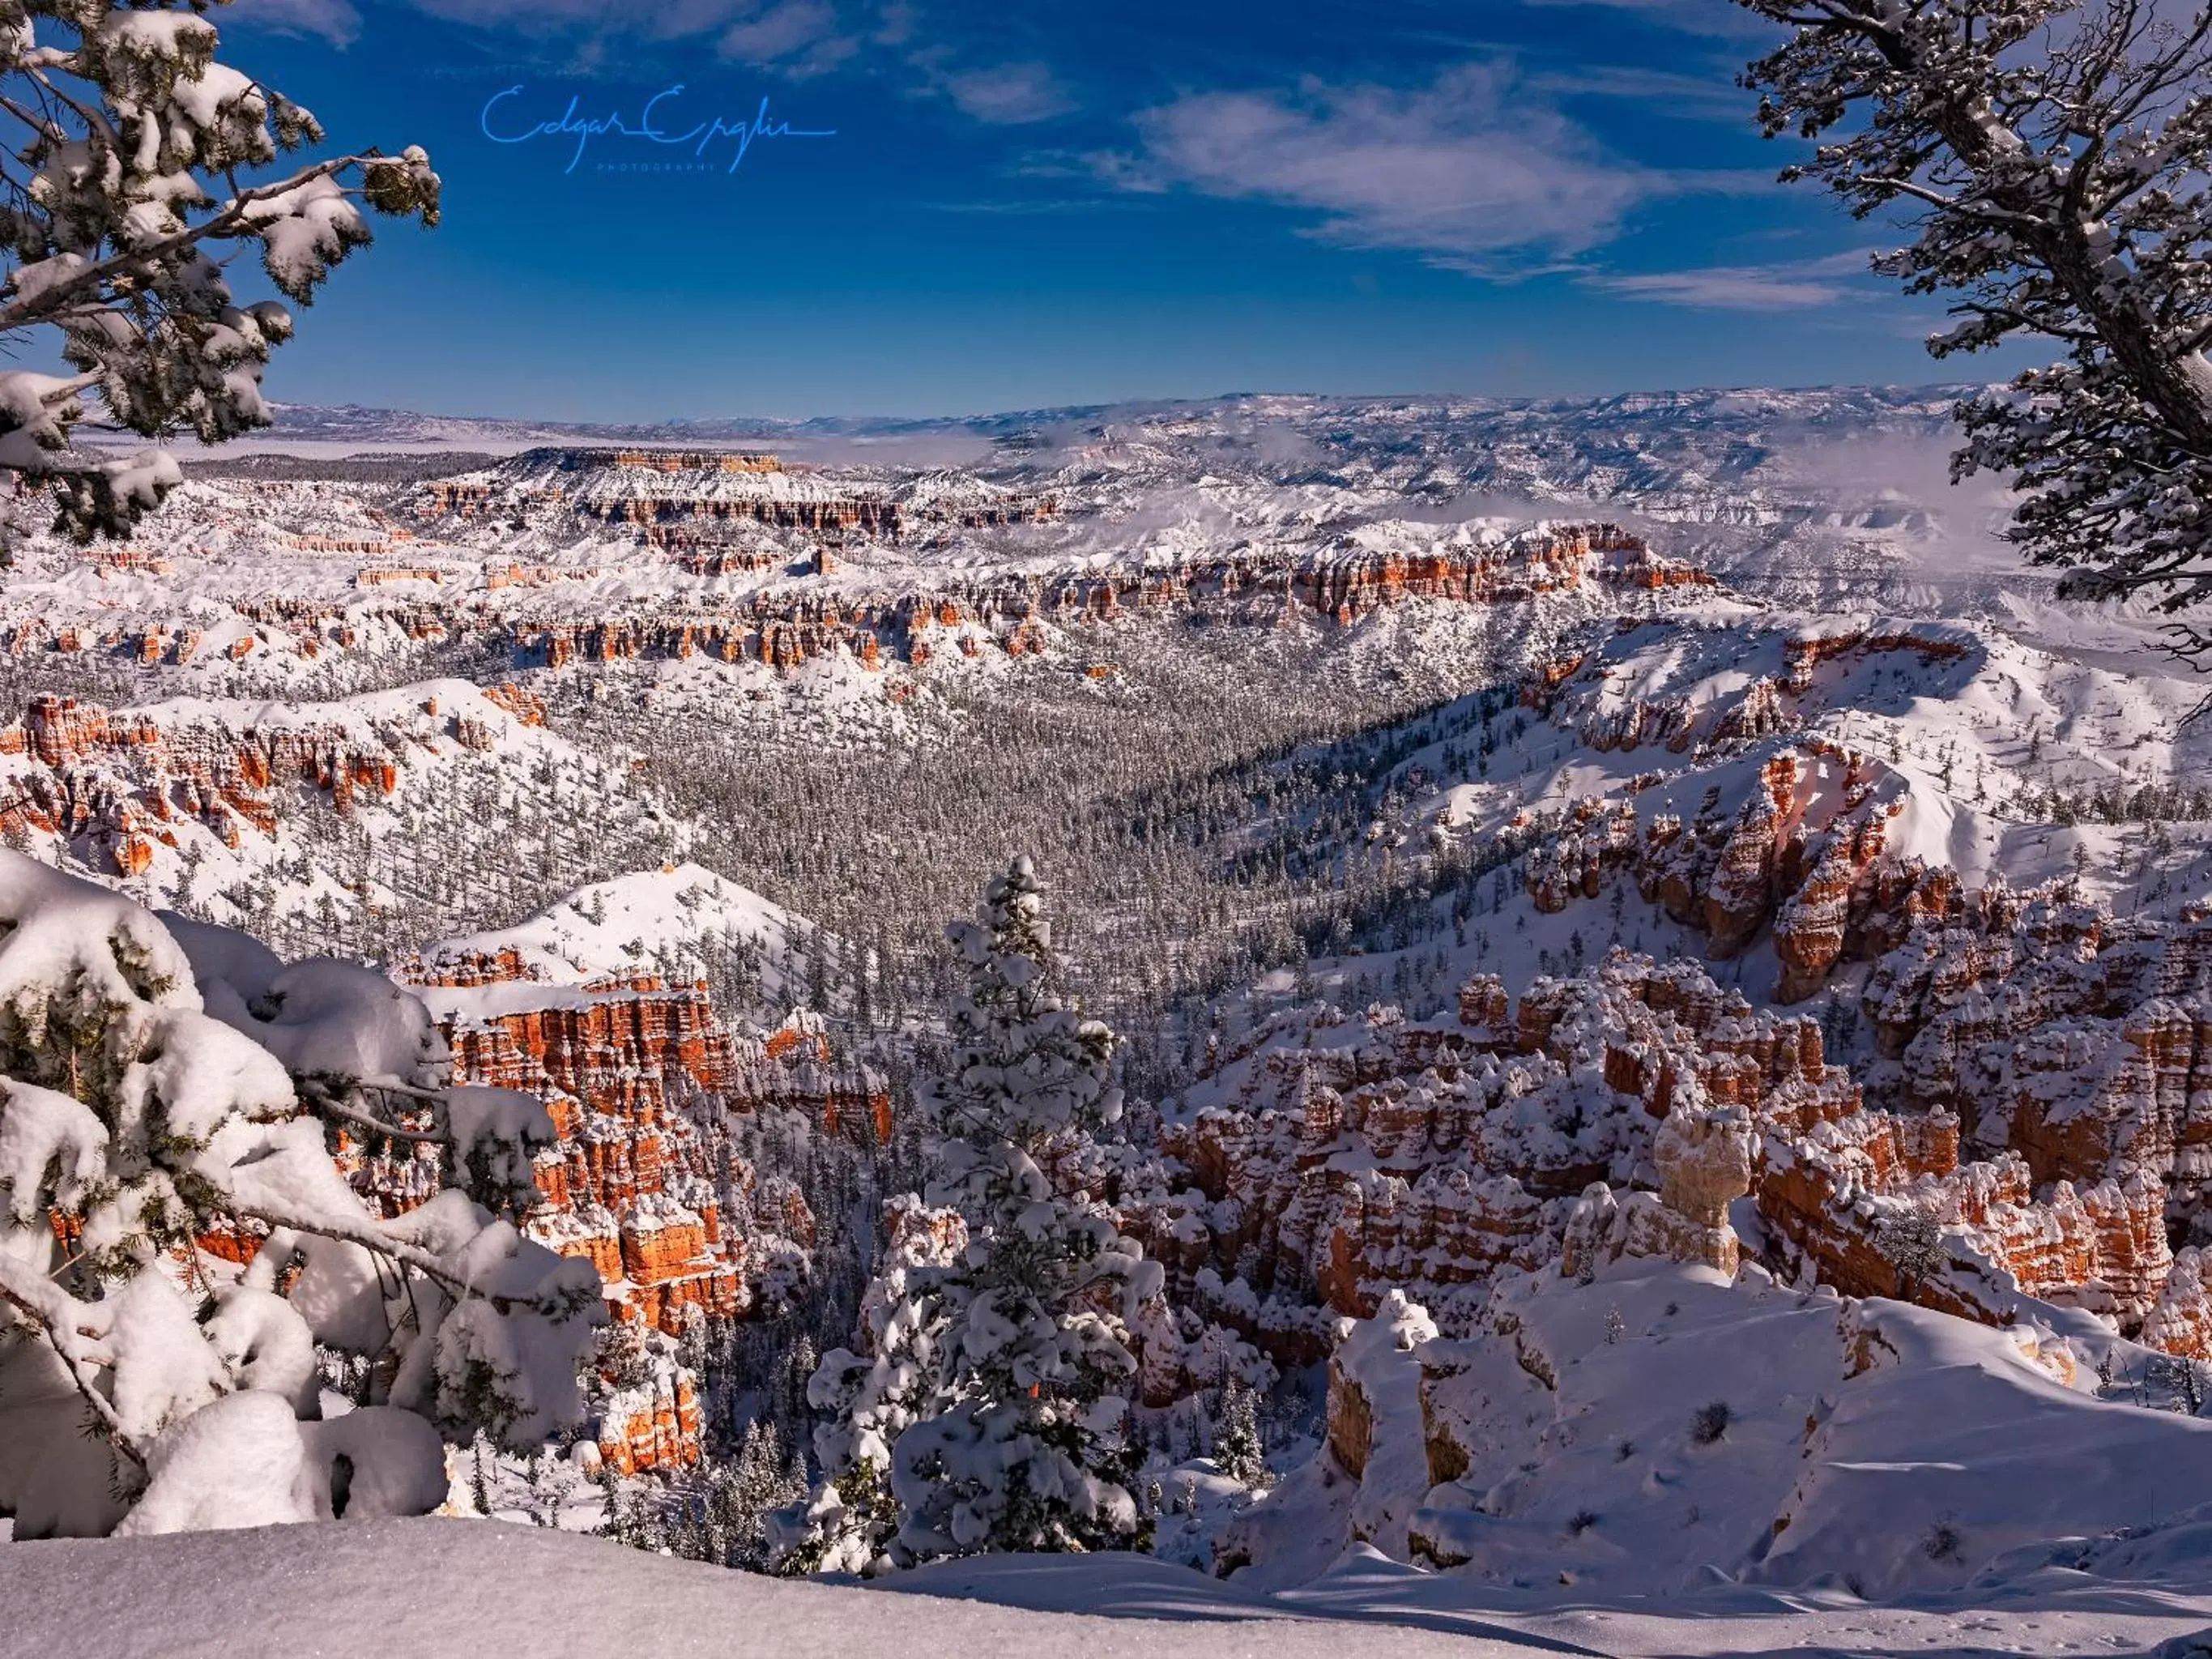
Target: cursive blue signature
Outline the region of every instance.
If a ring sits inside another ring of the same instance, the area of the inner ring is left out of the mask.
[[[483,106],[479,123],[486,137],[497,143],[519,144],[543,138],[574,138],[574,149],[564,173],[574,173],[592,139],[605,137],[635,139],[666,146],[690,146],[695,156],[703,157],[716,141],[734,142],[735,149],[726,171],[736,173],[755,140],[790,137],[814,138],[836,136],[834,130],[801,130],[769,116],[769,99],[764,95],[752,118],[732,125],[718,115],[699,121],[680,132],[664,130],[659,106],[682,95],[684,87],[678,82],[647,99],[634,126],[616,110],[598,117],[580,113],[580,95],[572,96],[563,114],[518,132],[494,131],[494,112],[504,101],[521,97],[526,88],[518,84],[492,95]]]

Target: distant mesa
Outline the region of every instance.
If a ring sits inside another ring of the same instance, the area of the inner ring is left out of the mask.
[[[677,450],[632,450],[605,451],[569,451],[562,464],[565,471],[582,471],[599,466],[646,470],[671,474],[689,471],[717,471],[726,473],[774,473],[784,471],[778,455],[762,453],[722,453]]]

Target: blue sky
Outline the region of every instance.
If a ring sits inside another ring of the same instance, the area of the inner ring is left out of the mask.
[[[1862,273],[1883,228],[1853,224],[1810,189],[1773,183],[1788,150],[1760,140],[1735,75],[1766,35],[1730,0],[1149,1],[1008,6],[896,0],[240,0],[216,14],[228,59],[313,108],[337,144],[425,145],[446,184],[446,222],[432,233],[397,226],[336,276],[269,374],[279,399],[575,419],[854,413],[949,413],[1252,390],[1572,395],[1682,386],[1964,378],[1922,350],[1931,313]],[[732,173],[726,139],[707,152],[609,134],[586,145],[556,136],[502,143],[568,110],[641,126],[647,99],[679,84],[654,110],[659,132],[756,114],[834,137],[761,137]]]

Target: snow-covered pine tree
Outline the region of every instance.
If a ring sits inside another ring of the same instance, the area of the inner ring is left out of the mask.
[[[947,1407],[913,1425],[893,1448],[892,1486],[902,1512],[899,1541],[916,1555],[1103,1547],[1126,1539],[1138,1525],[1133,1498],[1115,1480],[1127,1402],[1120,1389],[1136,1370],[1125,1335],[1140,1303],[1159,1293],[1163,1275],[1087,1197],[1056,1194],[1037,1160],[1119,1121],[1122,1097],[1111,1080],[1114,1034],[1065,1006],[1056,990],[1042,890],[1029,858],[1020,857],[987,888],[976,920],[949,930],[968,976],[950,1012],[951,1066],[923,1091],[941,1143],[929,1201],[957,1208],[968,1221],[969,1245],[943,1280]]]
[[[727,1477],[722,1506],[723,1548],[720,1558],[726,1565],[758,1571],[767,1565],[765,1528],[768,1515],[805,1495],[803,1475],[784,1455],[782,1440],[773,1424],[757,1422],[749,1426],[735,1466]]]
[[[784,1456],[782,1441],[773,1423],[757,1419],[748,1425],[734,1461],[708,1463],[679,1485],[666,1510],[637,1510],[644,1518],[639,1524],[623,1519],[618,1496],[611,1501],[617,1522],[608,1534],[634,1547],[746,1571],[761,1571],[767,1566],[765,1523],[772,1512],[805,1496],[806,1490],[802,1467]]]
[[[807,1515],[824,1565],[874,1565],[983,1551],[1099,1548],[1128,1539],[1139,1526],[1135,1503],[1117,1478],[1125,1451],[1123,1388],[1136,1369],[1126,1341],[1127,1322],[1159,1288],[1161,1273],[1087,1196],[1057,1194],[1038,1161],[1118,1120],[1121,1099],[1110,1079],[1114,1036],[1065,1005],[1056,991],[1041,884],[1026,857],[988,884],[976,921],[948,930],[967,978],[948,1010],[949,1063],[920,1092],[939,1139],[928,1200],[964,1221],[964,1242],[911,1224],[866,1301],[872,1352],[827,1355],[812,1390],[816,1403],[836,1413],[817,1437],[837,1513],[817,1498]],[[896,1534],[884,1538],[885,1485],[897,1516]],[[848,1492],[864,1488],[872,1504],[854,1505]],[[934,1236],[936,1261],[920,1234]]]
[[[70,450],[70,435],[93,392],[118,427],[154,439],[186,431],[213,443],[270,422],[259,383],[270,351],[292,335],[292,314],[276,299],[240,305],[225,269],[241,251],[256,254],[276,292],[304,305],[333,264],[371,239],[364,210],[435,223],[440,184],[421,149],[335,155],[284,174],[256,177],[285,153],[322,142],[322,131],[308,111],[216,58],[219,38],[203,0],[0,0],[0,77],[21,137],[0,162],[0,332],[54,329],[53,350],[76,372],[58,376],[20,368],[0,372],[0,467],[51,481],[61,508],[58,526],[82,538],[124,532],[181,479],[175,460],[157,448],[113,459]]]
[[[1827,185],[1860,219],[1899,208],[1917,214],[1918,240],[1875,263],[1914,294],[1954,294],[1958,325],[1929,342],[1937,357],[2028,339],[2052,342],[2067,357],[1959,405],[1968,442],[1954,459],[1953,472],[2005,471],[2022,495],[2010,535],[2035,562],[2069,568],[2061,592],[2093,599],[2146,593],[2171,612],[2212,598],[2212,288],[2203,258],[2212,228],[2212,10],[2136,0],[1740,0],[1792,32],[1790,42],[1747,70],[1765,133],[1825,139],[1810,160],[1784,173]],[[2212,635],[2181,623],[2186,649],[2212,650]]]
[[[1256,1395],[1241,1379],[1231,1376],[1224,1386],[1219,1413],[1214,1426],[1213,1459],[1221,1474],[1254,1491],[1264,1490],[1268,1482],[1264,1446],[1259,1426]]]
[[[1925,1205],[1914,1204],[1882,1217],[1876,1227],[1876,1248],[1895,1270],[1899,1296],[1909,1298],[1916,1295],[1921,1287],[1946,1271],[1951,1265],[1950,1253],[1944,1241],[1941,1221],[1936,1212]]]
[[[580,1414],[576,1369],[605,1312],[590,1264],[556,1255],[520,1232],[533,1150],[550,1142],[552,1125],[532,1097],[444,1086],[445,1052],[421,1001],[370,969],[325,960],[285,964],[246,936],[155,915],[106,889],[0,851],[0,1506],[21,1536],[155,1532],[428,1511],[447,1495],[443,1442],[468,1446],[479,1431],[516,1451],[532,1449]],[[400,1217],[380,1218],[348,1184],[331,1154],[337,1135],[440,1144],[453,1184]],[[324,1416],[325,1360],[345,1357],[366,1397],[345,1415]]]
[[[794,1574],[817,1571],[876,1572],[908,1559],[896,1540],[901,1516],[888,1480],[893,1449],[908,1427],[947,1402],[938,1361],[947,1328],[939,1287],[967,1247],[968,1231],[957,1211],[931,1210],[910,1193],[886,1205],[886,1245],[879,1270],[861,1297],[858,1322],[863,1350],[835,1349],[825,1355],[808,1385],[808,1401],[823,1416],[813,1434],[823,1479],[809,1498],[769,1518],[769,1560],[774,1571]]]

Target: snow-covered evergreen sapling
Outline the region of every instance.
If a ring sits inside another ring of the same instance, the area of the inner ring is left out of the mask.
[[[857,1322],[862,1352],[839,1347],[825,1354],[807,1384],[808,1403],[823,1415],[812,1436],[824,1479],[808,1498],[769,1518],[769,1565],[780,1572],[873,1571],[895,1564],[899,1513],[887,1481],[891,1450],[901,1435],[936,1401],[933,1360],[942,1332],[931,1287],[966,1247],[967,1228],[957,1212],[932,1211],[908,1193],[885,1205],[886,1246],[878,1273],[861,1295]]]
[[[447,1057],[422,1002],[382,976],[346,963],[284,963],[246,936],[155,916],[106,889],[0,851],[0,1504],[20,1536],[161,1531],[428,1510],[446,1496],[442,1436],[466,1446],[477,1433],[526,1451],[580,1415],[576,1367],[605,1312],[597,1275],[586,1262],[556,1256],[520,1231],[531,1152],[551,1137],[543,1107],[527,1096],[441,1087]],[[439,1143],[456,1184],[398,1218],[381,1218],[350,1188],[331,1154],[337,1134]],[[365,1397],[349,1413],[325,1418],[319,1354],[351,1358]]]
[[[1024,857],[988,886],[976,921],[948,930],[966,976],[947,1013],[950,1063],[919,1091],[938,1137],[928,1200],[964,1221],[965,1240],[895,1243],[889,1265],[866,1298],[871,1352],[828,1354],[811,1391],[817,1405],[835,1413],[817,1440],[831,1485],[809,1513],[823,1563],[866,1566],[978,1551],[1108,1547],[1137,1532],[1137,1507],[1121,1480],[1127,1401],[1121,1391],[1136,1370],[1127,1343],[1127,1320],[1160,1288],[1161,1273],[1085,1194],[1058,1194],[1039,1164],[1118,1121],[1121,1098],[1110,1077],[1115,1039],[1106,1027],[1066,1006],[1054,988],[1042,885]],[[890,1496],[898,1528],[873,1547],[883,1512],[854,1514],[848,1487]]]
[[[46,345],[76,372],[0,371],[0,466],[52,482],[61,509],[57,527],[81,537],[123,533],[182,478],[175,460],[158,448],[117,459],[69,447],[86,392],[96,392],[110,421],[151,439],[185,431],[210,444],[270,422],[260,380],[271,350],[292,335],[292,313],[276,299],[240,305],[226,269],[241,252],[255,253],[276,292],[304,304],[335,264],[371,239],[364,210],[435,223],[441,186],[421,149],[336,155],[282,175],[255,177],[284,154],[323,140],[309,112],[216,58],[219,38],[201,0],[0,0],[0,72],[7,108],[27,134],[0,161],[7,204],[0,214],[0,331],[54,331]]]
[[[1876,1247],[1895,1270],[1899,1296],[1910,1298],[1925,1284],[1943,1273],[1951,1264],[1939,1217],[1924,1205],[1913,1204],[1892,1212],[1882,1218],[1876,1227]]]
[[[803,1468],[796,1458],[786,1461],[781,1439],[772,1423],[757,1419],[748,1425],[737,1456],[732,1462],[708,1464],[684,1481],[657,1508],[645,1490],[633,1492],[628,1504],[610,1466],[601,1465],[608,1535],[633,1547],[746,1571],[761,1571],[768,1566],[767,1520],[771,1512],[805,1496]]]
[[[1259,1424],[1256,1394],[1239,1379],[1231,1377],[1224,1386],[1214,1432],[1214,1462],[1222,1474],[1255,1492],[1264,1490],[1270,1481]]]

